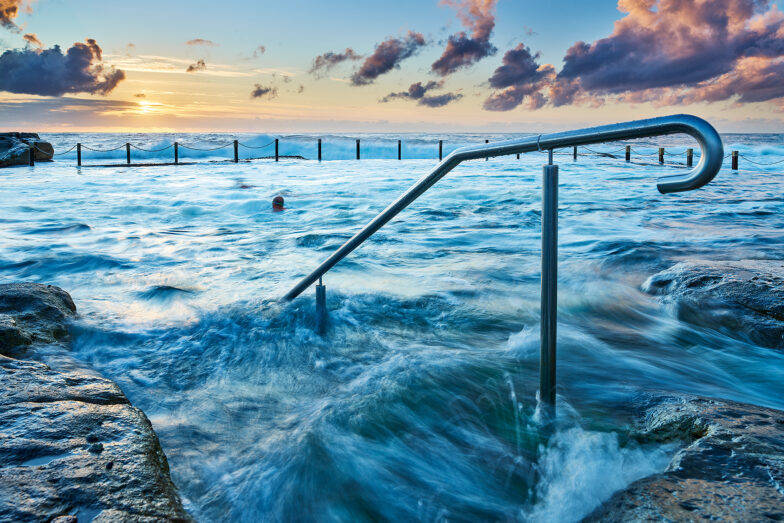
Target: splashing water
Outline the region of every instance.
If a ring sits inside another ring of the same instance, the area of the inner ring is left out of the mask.
[[[561,165],[558,418],[553,430],[542,426],[537,419],[540,190],[542,154],[467,163],[457,169],[326,276],[331,328],[324,339],[316,335],[312,293],[285,305],[278,298],[434,164],[438,144],[429,135],[410,136],[409,160],[293,161],[78,170],[70,160],[2,171],[0,194],[0,277],[4,281],[33,280],[58,285],[72,293],[81,314],[73,329],[74,355],[119,383],[130,399],[152,419],[187,507],[200,520],[495,520],[576,521],[590,513],[613,493],[637,479],[664,469],[677,448],[671,445],[639,445],[629,436],[632,398],[642,389],[689,392],[784,408],[784,356],[709,329],[683,324],[639,286],[652,273],[684,259],[780,258],[784,190],[776,170],[721,172],[713,184],[697,192],[663,196],[655,192],[655,176],[674,171],[653,159],[627,164],[621,158],[556,156]],[[746,155],[765,161],[784,152],[781,136],[725,136],[728,151],[737,141]],[[396,141],[366,136],[368,158],[396,158]],[[286,137],[283,153],[314,157],[315,137]],[[353,154],[353,137],[334,137],[323,145],[339,160]],[[659,142],[678,151],[695,145],[671,136],[664,141],[633,144],[652,153]],[[177,137],[182,143],[217,143],[223,136]],[[152,147],[175,137],[146,135],[133,138]],[[285,195],[287,211],[273,214],[270,201],[277,194]],[[128,136],[95,135],[99,144],[124,143]],[[469,135],[449,137],[450,148],[471,140]],[[57,148],[73,137],[51,136]],[[245,139],[263,146],[269,135]]]

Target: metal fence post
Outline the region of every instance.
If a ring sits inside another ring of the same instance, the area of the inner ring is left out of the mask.
[[[576,162],[578,153],[577,146],[574,146],[573,149],[573,160]]]
[[[401,160],[402,158],[402,141],[400,140],[398,140],[398,160]]]
[[[439,140],[439,161],[442,161],[443,157],[443,140]]]
[[[175,165],[179,163],[179,159],[178,142],[174,142],[174,161]]]
[[[234,152],[234,163],[238,163],[238,140],[234,140],[233,142]]]
[[[549,411],[554,412],[556,385],[556,350],[557,328],[557,289],[558,239],[558,166],[552,164],[552,150],[549,157],[550,163],[543,167],[543,191],[541,299],[540,340],[540,399]]]
[[[631,146],[627,145],[625,148],[625,160],[626,162],[630,162],[631,154]]]
[[[322,161],[322,140],[320,137],[318,140],[318,161]]]
[[[732,161],[732,170],[738,170],[739,152],[737,151],[732,151],[732,157],[731,155]]]
[[[660,146],[658,154],[659,163],[662,164],[664,163],[664,154],[665,150],[662,146],[661,148]]]
[[[691,167],[693,164],[693,150],[692,148],[688,148],[686,154],[686,162],[688,167]]]
[[[130,143],[126,143],[126,161],[129,166],[131,162],[131,154]]]
[[[323,284],[321,278],[319,278],[319,282],[316,288],[316,323],[317,333],[322,336],[326,333],[327,321],[328,317],[326,303],[326,288]]]
[[[276,162],[279,161],[279,139],[276,138],[275,141],[275,160]]]
[[[82,153],[81,149],[82,149],[81,143],[77,143],[77,166],[81,166],[82,164]]]

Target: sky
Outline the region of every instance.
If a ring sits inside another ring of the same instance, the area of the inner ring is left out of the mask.
[[[337,132],[523,132],[561,130],[684,112],[704,117],[724,132],[784,132],[784,15],[773,0],[399,0],[392,2],[332,0],[241,1],[188,1],[0,0],[0,130],[30,131]]]

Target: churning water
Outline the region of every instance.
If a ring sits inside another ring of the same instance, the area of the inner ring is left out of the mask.
[[[784,408],[784,358],[781,353],[676,320],[672,312],[639,289],[647,277],[679,261],[693,259],[784,258],[784,177],[777,168],[753,167],[742,159],[738,173],[724,168],[712,185],[698,191],[664,196],[655,191],[655,178],[684,167],[656,165],[655,147],[662,143],[675,153],[696,145],[677,137],[634,143],[636,161],[628,165],[621,157],[558,155],[561,175],[558,388],[559,418],[554,434],[544,432],[537,421],[540,205],[542,153],[467,163],[457,169],[326,276],[331,325],[327,337],[316,336],[313,290],[288,305],[277,300],[297,281],[435,164],[438,136],[405,136],[402,162],[397,158],[397,139],[363,136],[363,161],[356,161],[353,137],[325,137],[323,162],[292,160],[128,168],[76,168],[73,151],[51,163],[0,172],[0,281],[32,280],[61,286],[73,295],[81,314],[73,330],[75,356],[114,380],[153,421],[188,509],[201,521],[319,520],[578,520],[629,482],[664,469],[675,451],[674,446],[640,446],[628,437],[633,397],[641,391],[688,392]],[[777,135],[729,135],[724,145],[760,163],[784,158],[784,137]],[[150,150],[166,146],[174,136],[80,135],[79,140],[100,149],[130,141]],[[315,136],[282,138],[280,154],[315,157]],[[208,148],[228,141],[224,135],[177,136],[181,143]],[[84,164],[124,162],[125,152],[84,152]],[[182,149],[181,160],[230,158],[231,148],[204,153]],[[61,152],[76,141],[75,135],[47,136]],[[134,161],[169,159],[170,150],[153,153],[134,152]],[[273,213],[269,202],[277,194],[285,195],[287,210]],[[477,136],[449,136],[444,153]],[[270,155],[272,150],[241,148],[241,157]],[[242,139],[243,144],[262,147],[271,136]],[[591,148],[611,152],[623,143]]]

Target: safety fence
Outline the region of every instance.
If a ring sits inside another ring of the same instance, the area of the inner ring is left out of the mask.
[[[180,165],[180,149],[199,152],[215,152],[233,146],[233,157],[221,161],[238,163],[240,159],[240,148],[251,150],[263,150],[274,145],[274,153],[264,157],[246,159],[246,160],[271,159],[278,161],[282,158],[290,158],[307,159],[301,156],[280,156],[280,139],[277,138],[264,145],[258,146],[247,145],[237,140],[207,147],[198,147],[175,142],[163,147],[151,149],[128,143],[111,148],[97,148],[78,143],[63,151],[55,151],[53,157],[62,156],[76,151],[77,166],[83,166],[82,151],[105,153],[126,149],[126,166],[132,166],[132,150],[148,153],[158,153],[173,149],[172,162],[158,163],[139,163],[134,165]],[[685,165],[693,167],[694,153],[693,148],[686,148],[677,152],[660,147],[657,152],[650,153],[635,149],[630,145],[609,151],[601,151],[582,146],[574,146],[571,151],[556,151],[555,154],[572,156],[575,161],[584,154],[615,158],[622,153],[626,162],[639,159],[658,158],[658,164],[666,164],[666,158],[685,157]],[[756,167],[767,167],[784,163],[784,159],[771,162],[759,162],[735,150],[724,156],[724,159],[731,158],[731,170],[739,170],[740,158]],[[45,156],[50,154],[31,144],[30,149],[30,166],[35,164],[35,150]],[[322,139],[318,138],[316,145],[316,159],[322,162],[323,154]],[[438,160],[444,160],[444,140],[438,140]],[[403,160],[402,140],[397,140],[397,160]],[[356,138],[356,159],[361,160],[361,140]],[[491,143],[488,139],[484,143]],[[516,158],[520,159],[519,153]]]

